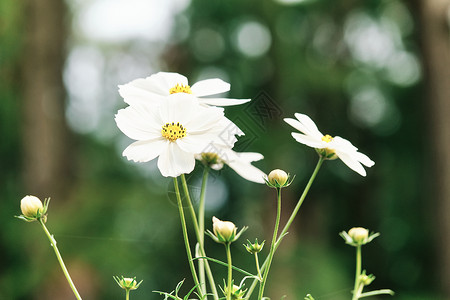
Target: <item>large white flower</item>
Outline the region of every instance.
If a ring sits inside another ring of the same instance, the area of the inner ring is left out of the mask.
[[[196,158],[206,164],[213,169],[218,170],[222,169],[223,165],[225,164],[232,168],[236,173],[245,179],[254,182],[264,184],[265,183],[264,179],[267,175],[259,169],[251,164],[252,162],[261,160],[265,157],[262,154],[254,152],[236,152],[220,143],[211,143],[208,148],[204,150],[201,154],[196,155]]]
[[[204,98],[204,96],[210,96],[226,92],[230,90],[230,84],[218,78],[203,80],[198,82],[190,86],[186,77],[178,73],[164,72],[159,72],[148,77],[136,79],[124,85],[119,85],[119,94],[123,97],[125,102],[131,105],[139,103],[153,103],[165,100],[167,96],[179,93],[191,94],[197,98],[199,102],[204,105],[221,106],[226,106],[242,104],[251,100],[249,99],[209,98]]]
[[[369,157],[359,152],[358,149],[347,140],[338,136],[332,137],[329,135],[323,135],[318,129],[316,125],[307,115],[296,113],[295,116],[298,119],[285,118],[284,121],[304,134],[293,132],[292,135],[297,141],[308,146],[318,149],[319,154],[323,155],[326,159],[334,159],[339,158],[351,169],[363,176],[366,176],[366,172],[363,166],[370,167],[375,164]]]
[[[223,129],[223,108],[201,106],[191,94],[180,93],[173,97],[169,97],[157,105],[132,105],[119,111],[114,118],[119,129],[129,137],[137,141],[128,146],[123,153],[128,159],[138,162],[146,162],[158,157],[158,167],[162,175],[168,177],[175,177],[185,173],[189,173],[194,169],[195,163],[194,155],[207,148],[208,144],[218,136]]]

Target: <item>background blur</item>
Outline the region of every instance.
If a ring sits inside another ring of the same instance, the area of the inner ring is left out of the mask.
[[[19,201],[26,194],[52,198],[47,225],[55,238],[83,299],[123,299],[123,293],[113,280],[112,275],[135,276],[145,282],[132,295],[132,299],[163,299],[152,290],[171,291],[185,277],[185,290],[192,287],[170,178],[161,177],[154,161],[143,164],[130,163],[120,154],[131,141],[115,127],[114,113],[126,106],[117,91],[117,85],[164,70],[185,74],[192,82],[216,76],[232,84],[227,97],[254,99],[248,105],[226,108],[226,115],[243,129],[247,135],[239,140],[236,150],[261,152],[266,158],[254,164],[267,173],[277,167],[296,175],[295,182],[284,193],[283,207],[286,215],[295,204],[317,162],[315,151],[292,140],[290,127],[282,119],[300,111],[312,117],[324,133],[345,137],[376,162],[365,179],[338,161],[325,162],[293,226],[275,258],[268,288],[270,298],[302,299],[309,292],[317,299],[350,299],[354,272],[354,249],[344,244],[337,232],[361,225],[382,235],[363,249],[363,268],[377,276],[370,289],[391,288],[397,293],[395,299],[450,299],[450,119],[449,0],[261,0],[168,0],[55,0],[0,1],[0,219],[0,299],[73,299],[50,246],[38,224],[19,221],[12,216],[20,214]],[[233,248],[234,264],[252,271],[254,263],[241,245],[247,239],[269,240],[274,220],[275,192],[267,187],[244,180],[227,168],[210,176],[207,198],[207,226],[212,215],[250,228]],[[206,246],[209,255],[225,261],[223,247],[207,239]],[[188,178],[195,192],[202,166]],[[225,268],[215,265],[214,270],[220,274]]]

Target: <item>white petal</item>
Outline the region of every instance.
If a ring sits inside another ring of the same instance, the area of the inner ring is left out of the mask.
[[[198,102],[195,97],[189,94],[183,93],[177,93],[166,97],[165,101],[161,103],[159,109],[161,118],[165,123],[176,122],[180,122],[185,128],[189,120],[193,118],[197,114],[199,109],[204,109],[204,107],[200,106]]]
[[[251,162],[258,161],[264,159],[264,157],[262,154],[254,152],[237,152],[236,154],[244,161]]]
[[[315,135],[316,136],[320,135],[322,137],[323,135],[318,129],[316,125],[309,116],[305,115],[306,114],[295,113],[294,115],[300,122],[304,127],[306,130],[305,134]]]
[[[207,107],[198,106],[196,110],[190,118],[186,123],[185,127],[189,133],[197,133],[212,129],[214,128],[215,131],[219,131],[224,128],[222,127],[225,121],[223,120],[224,116],[224,112],[223,108],[214,107],[210,107],[206,108]]]
[[[135,142],[128,146],[123,152],[123,156],[127,156],[128,160],[132,160],[136,162],[147,162],[157,157],[165,148],[168,141],[162,138],[157,139]]]
[[[338,156],[349,168],[363,176],[366,176],[366,172],[362,165],[358,162],[357,158],[352,155],[348,153],[338,152],[340,151],[336,150],[336,153]]]
[[[336,145],[336,149],[337,148],[345,149],[345,151],[357,151],[358,149],[358,148],[354,146],[351,142],[339,136],[335,136],[333,139],[332,143]]]
[[[146,111],[142,110],[138,110],[131,106],[127,107],[127,108],[119,110],[115,117],[116,124],[121,131],[129,137],[135,140],[147,140],[156,138],[161,136],[161,126],[158,122],[158,120],[149,115]]]
[[[146,78],[146,80],[150,81],[152,84],[158,86],[159,89],[163,92],[164,92],[164,95],[169,95],[169,93],[170,89],[174,87],[178,84],[183,85],[188,85],[188,81],[186,77],[180,74],[171,72],[159,72],[155,74],[154,74],[149,77]]]
[[[223,98],[199,98],[199,103],[208,105],[217,106],[230,106],[243,104],[248,102],[252,100],[250,99],[241,99]]]
[[[193,171],[195,165],[195,161],[194,154],[182,151],[175,142],[169,142],[166,148],[160,155],[157,164],[160,171],[163,176],[168,177],[176,177],[182,174],[189,173]]]
[[[251,164],[241,160],[235,160],[227,163],[236,173],[245,179],[254,182],[263,184],[264,183],[265,183],[264,179],[267,175],[263,172]]]
[[[150,80],[141,78],[124,85],[119,85],[119,93],[124,99],[124,101],[130,105],[155,104],[157,104],[164,99],[165,96],[170,95],[166,87],[159,84],[159,82],[154,82]]]
[[[195,153],[193,154],[204,152],[204,149],[208,148],[210,143],[211,143],[211,140],[208,135],[190,135],[183,138],[176,140],[176,142],[180,148],[181,149],[186,152]]]
[[[302,123],[295,119],[289,118],[285,118],[284,121],[293,127],[306,135],[317,138],[321,138],[320,139],[324,136],[323,135],[320,131],[312,131]]]
[[[220,79],[216,78],[214,79],[209,79],[200,81],[192,85],[191,89],[194,95],[198,97],[213,95],[229,91],[230,89],[230,84]]]
[[[376,163],[369,158],[369,157],[362,153],[358,152],[356,154],[356,158],[364,165],[367,167],[371,167]]]
[[[322,140],[315,137],[310,136],[301,134],[299,133],[293,132],[291,134],[297,142],[301,143],[313,148],[323,148],[323,145]]]

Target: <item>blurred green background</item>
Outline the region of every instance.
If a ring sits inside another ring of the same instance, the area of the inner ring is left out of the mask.
[[[163,299],[152,290],[171,291],[185,277],[184,291],[192,287],[171,180],[161,176],[154,161],[142,164],[130,163],[120,154],[131,141],[116,128],[113,114],[126,106],[117,91],[117,85],[161,71],[172,71],[186,75],[191,83],[216,76],[232,84],[227,97],[254,99],[247,105],[226,108],[226,115],[247,133],[236,143],[236,150],[261,152],[266,158],[254,164],[267,173],[278,167],[296,175],[295,182],[284,193],[282,223],[295,204],[318,160],[314,150],[299,144],[289,135],[292,130],[282,119],[298,112],[309,114],[324,133],[345,137],[376,162],[365,179],[349,169],[340,161],[325,162],[293,226],[275,258],[266,293],[273,299],[302,299],[309,292],[317,299],[350,299],[354,272],[354,249],[346,245],[337,233],[360,225],[382,235],[363,249],[363,268],[377,277],[369,289],[390,288],[397,292],[395,299],[450,299],[450,227],[448,219],[450,195],[449,131],[450,67],[448,1],[348,0],[227,0],[149,0],[57,0],[27,1],[1,0],[0,5],[0,213],[2,228],[0,236],[0,299],[73,299],[47,240],[37,223],[25,223],[13,217],[20,214],[19,199],[28,194],[51,199],[47,226],[54,236],[83,299],[123,299],[123,293],[112,279],[113,275],[135,276],[145,281],[131,299]],[[253,272],[253,261],[241,245],[247,239],[270,240],[275,212],[275,192],[268,187],[243,180],[228,167],[210,176],[207,194],[207,229],[213,215],[250,228],[233,248],[234,264]],[[209,255],[225,261],[224,248],[208,239],[205,246]],[[187,177],[194,193],[199,189],[202,165]],[[225,277],[224,267],[212,266],[219,278]]]

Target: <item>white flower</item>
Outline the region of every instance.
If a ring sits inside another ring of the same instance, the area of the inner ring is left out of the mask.
[[[215,170],[221,170],[224,164],[228,165],[231,168],[239,175],[245,179],[254,182],[263,184],[265,183],[264,179],[267,175],[259,169],[252,165],[252,162],[260,160],[264,158],[262,154],[254,152],[234,152],[231,148],[215,143],[211,143],[208,148],[204,150],[201,154],[196,155],[197,159],[208,165]]]
[[[358,152],[358,148],[352,145],[349,141],[338,136],[332,137],[329,135],[323,135],[318,129],[316,125],[307,115],[296,113],[295,116],[297,120],[289,118],[283,120],[296,129],[303,133],[303,134],[293,132],[292,135],[298,142],[314,148],[319,149],[320,154],[329,159],[335,159],[339,157],[348,167],[363,176],[366,176],[366,172],[363,166],[370,167],[375,164],[371,159],[362,153]]]
[[[158,167],[162,175],[166,177],[175,177],[185,173],[189,173],[195,168],[195,154],[200,152],[207,147],[209,143],[217,137],[221,131],[224,117],[223,108],[201,106],[191,94],[179,93],[173,97],[169,97],[158,105],[132,105],[119,111],[114,118],[119,129],[129,137],[137,141],[128,146],[123,153],[128,159],[138,162],[146,162],[158,157]]]
[[[216,78],[199,81],[189,87],[187,78],[181,74],[168,72],[160,72],[147,77],[134,80],[127,84],[123,85],[119,85],[119,94],[123,97],[125,102],[131,105],[146,103],[156,103],[163,100],[168,96],[179,93],[184,93],[191,94],[197,98],[200,104],[216,106],[226,106],[242,104],[251,100],[249,99],[210,98],[202,98],[206,96],[214,95],[226,92],[230,90],[230,84]]]

